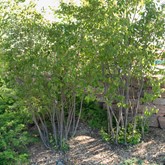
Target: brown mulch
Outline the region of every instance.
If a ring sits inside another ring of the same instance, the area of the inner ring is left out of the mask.
[[[31,154],[30,165],[55,165],[56,161],[60,160],[66,165],[118,165],[125,160],[135,158],[143,161],[142,165],[165,165],[165,129],[154,128],[150,128],[150,130],[143,141],[136,145],[127,147],[119,145],[118,146],[103,142],[97,131],[92,130],[87,126],[81,122],[77,135],[75,137],[69,140],[70,150],[65,153],[59,152],[55,152],[45,149],[41,143],[36,144],[30,147],[29,150]]]

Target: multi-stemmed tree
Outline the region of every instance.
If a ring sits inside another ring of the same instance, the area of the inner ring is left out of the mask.
[[[22,98],[23,102],[28,108],[33,120],[37,127],[41,138],[44,144],[47,148],[51,148],[53,144],[57,147],[62,147],[68,137],[74,135],[78,126],[84,95],[84,82],[86,78],[81,70],[85,67],[84,59],[81,56],[79,52],[79,43],[80,37],[75,25],[67,24],[63,23],[63,22],[51,24],[46,20],[44,20],[42,16],[36,12],[33,4],[23,7],[13,1],[13,3],[5,4],[7,8],[3,10],[3,19],[1,16],[1,54],[7,69],[4,76],[9,80],[11,86],[17,89],[17,94]],[[80,104],[81,105],[77,105],[77,99]],[[77,113],[79,117],[75,117]],[[75,111],[79,109],[79,112]]]
[[[130,1],[110,1],[112,0],[104,1],[96,1],[90,0],[85,2],[79,7],[73,5],[71,6],[63,5],[60,11],[64,19],[77,24],[82,34],[81,45],[81,54],[84,54],[88,60],[86,61],[90,64],[88,67],[91,79],[89,85],[91,87],[91,93],[106,103],[107,108],[108,126],[108,131],[112,138],[116,143],[120,141],[126,143],[129,141],[133,141],[136,131],[138,110],[139,110],[139,105],[151,101],[158,96],[159,91],[159,84],[158,80],[154,79],[152,75],[156,75],[154,64],[155,60],[163,57],[163,53],[158,54],[157,51],[163,47],[164,25],[164,18],[163,7],[151,0],[137,1],[138,0]],[[130,140],[128,137],[128,127],[130,132],[132,132]],[[123,139],[120,139],[121,135],[124,131]],[[152,88],[152,92],[151,92],[146,88]],[[141,118],[144,119],[144,110]],[[144,132],[143,127],[142,129],[142,135]]]
[[[107,108],[108,126],[108,131],[113,141],[117,142],[122,141],[128,143],[128,138],[127,133],[131,123],[131,137],[135,137],[137,119],[136,118],[139,106],[143,102],[152,100],[148,93],[144,92],[146,83],[154,89],[157,87],[156,81],[152,79],[152,75],[155,74],[154,65],[155,59],[160,58],[164,55],[155,53],[161,48],[164,34],[164,21],[162,7],[157,5],[151,0],[138,1],[136,0],[131,1],[89,0],[83,3],[79,7],[71,4],[67,5],[62,3],[60,9],[54,13],[58,17],[60,21],[51,23],[43,18],[42,15],[37,13],[33,4],[26,6],[21,3],[11,2],[3,3],[1,7],[0,23],[1,27],[0,52],[6,71],[4,75],[12,87],[17,89],[18,94],[28,108],[33,120],[37,127],[41,138],[44,144],[47,148],[51,148],[54,143],[58,147],[62,147],[68,137],[74,135],[78,126],[83,104],[83,100],[86,95],[96,97],[106,103]],[[136,81],[136,90],[130,98],[132,88]],[[124,132],[123,139],[119,139],[119,133]],[[131,121],[128,119],[131,111]]]

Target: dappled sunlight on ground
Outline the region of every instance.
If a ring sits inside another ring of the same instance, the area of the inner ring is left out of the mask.
[[[30,150],[31,154],[31,165],[55,165],[57,160],[63,160],[64,165],[118,165],[125,160],[136,158],[142,161],[142,165],[165,165],[165,129],[151,128],[149,133],[146,136],[142,142],[134,146],[124,146],[118,145],[118,146],[104,142],[100,137],[98,133],[93,131],[85,125],[81,125],[81,129],[79,129],[77,135],[69,140],[70,149],[67,153],[58,152],[54,152],[45,149],[41,143],[35,144],[35,146],[31,146]]]
[[[113,164],[118,162],[116,161],[120,158],[119,157],[114,151],[112,151],[110,146],[109,146],[100,139],[92,138],[94,137],[89,136],[81,135],[83,136],[78,136],[70,141],[70,146],[71,148],[69,156],[78,161],[74,163],[83,164]]]

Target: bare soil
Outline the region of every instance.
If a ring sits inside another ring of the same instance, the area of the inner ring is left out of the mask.
[[[38,143],[30,147],[29,150],[31,154],[30,165],[55,165],[58,160],[62,161],[66,165],[118,165],[125,160],[136,158],[140,160],[142,165],[165,165],[165,130],[157,128],[150,128],[149,134],[147,134],[142,142],[136,145],[132,146],[128,146],[114,145],[103,141],[98,132],[99,131],[93,130],[83,123],[81,123],[78,131],[76,136],[68,141],[70,148],[66,153],[62,152],[57,152],[45,149],[42,143]],[[130,165],[136,164],[135,162]]]

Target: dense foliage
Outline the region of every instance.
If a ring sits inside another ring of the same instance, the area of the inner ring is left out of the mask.
[[[27,123],[29,123],[29,116],[25,108],[25,107],[20,106],[19,102],[17,98],[13,89],[10,89],[6,87],[5,83],[1,78],[0,83],[1,83],[0,90],[0,164],[4,165],[13,164],[22,164],[27,162],[28,160],[28,154],[27,145],[31,143],[34,140],[27,130]]]
[[[153,75],[160,74],[155,69],[154,60],[163,58],[163,53],[156,52],[163,47],[164,25],[164,19],[163,6],[159,6],[152,0],[131,0],[127,1],[101,0],[86,0],[81,6],[69,5],[62,3],[58,11],[54,11],[54,15],[61,21],[50,22],[44,19],[42,15],[36,12],[34,3],[26,5],[22,2],[5,0],[1,2],[0,29],[0,52],[1,62],[4,70],[2,74],[3,78],[8,82],[9,87],[14,88],[16,94],[21,100],[31,116],[38,130],[42,141],[47,148],[62,148],[65,144],[68,138],[75,135],[83,108],[83,99],[103,102],[106,107],[107,127],[102,127],[102,134],[109,138],[112,142],[119,143],[138,143],[144,132],[145,123],[139,127],[139,119],[144,122],[145,116],[145,112],[137,119],[139,105],[154,100],[159,94],[160,83],[157,79],[153,79]],[[101,123],[98,116],[105,118],[105,110],[101,114],[97,107],[89,108],[89,123],[100,128]],[[136,92],[131,95],[131,90],[136,85]],[[148,88],[152,88],[152,92],[148,92]],[[82,116],[88,120],[88,116]],[[94,120],[90,117],[94,116]]]
[[[79,7],[71,5],[62,4],[61,8],[59,12],[62,16],[63,20],[69,24],[74,24],[78,27],[80,36],[81,34],[80,52],[86,59],[89,64],[86,69],[87,81],[89,77],[88,85],[86,88],[89,96],[105,103],[107,109],[108,125],[108,133],[113,141],[117,143],[121,141],[119,139],[122,133],[123,143],[129,143],[131,141],[127,139],[136,137],[136,132],[138,131],[139,119],[137,119],[140,104],[144,104],[153,100],[159,95],[160,88],[160,84],[158,80],[153,78],[153,76],[159,74],[155,72],[154,60],[161,59],[164,57],[163,53],[158,54],[157,51],[163,47],[164,25],[163,12],[163,8],[151,0],[141,1],[98,1],[88,0],[90,1],[85,1],[83,5]],[[144,124],[140,134],[139,132],[137,137],[140,137],[144,135]],[[148,110],[146,109],[141,115],[141,121],[143,121],[145,114]],[[147,89],[152,88],[152,93]],[[136,87],[136,91],[132,90]],[[164,76],[164,70],[162,74]]]

